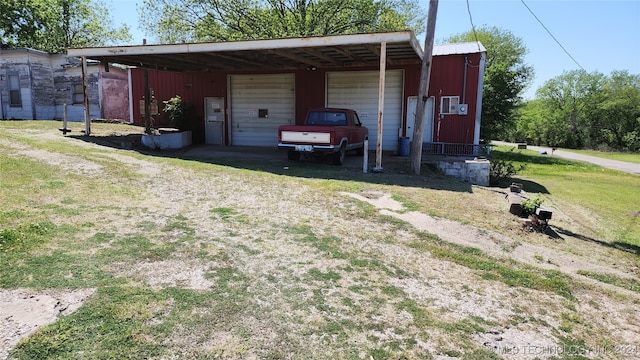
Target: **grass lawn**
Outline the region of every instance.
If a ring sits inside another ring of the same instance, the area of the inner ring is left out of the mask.
[[[107,146],[102,136],[129,136],[144,129],[116,124],[92,124],[93,138],[80,137],[82,124],[70,123],[73,132],[65,138],[58,132],[61,122],[0,121],[0,296],[18,288],[49,295],[83,289],[94,289],[75,313],[56,310],[57,320],[41,328],[10,348],[9,359],[430,359],[441,357],[468,359],[511,359],[515,348],[530,346],[580,349],[559,354],[558,359],[623,359],[620,353],[586,353],[590,349],[617,348],[631,351],[637,342],[640,294],[636,271],[640,265],[638,177],[522,151],[496,148],[494,155],[527,165],[512,181],[524,182],[526,191],[540,194],[554,209],[554,228],[561,236],[525,232],[507,210],[503,188],[477,187],[445,177],[426,164],[420,177],[410,174],[407,158],[388,161],[382,174],[361,174],[361,170],[310,161],[291,164],[283,159],[187,158],[180,151],[160,152]],[[500,256],[463,243],[478,235],[500,250]],[[456,234],[460,243],[446,241],[434,233],[444,220],[454,220],[440,234]],[[0,336],[10,338],[16,331],[4,316],[0,321]],[[369,200],[388,198],[401,209],[357,199],[344,193],[360,195]],[[540,253],[517,254],[525,246],[536,246]],[[535,263],[518,261],[517,256],[533,258]],[[463,225],[477,230],[466,234]]]
[[[640,153],[634,153],[612,152],[607,152],[591,150],[560,149],[566,151],[573,152],[585,155],[594,156],[603,158],[608,159],[628,162],[640,164]]]
[[[640,248],[640,178],[636,175],[628,174],[585,163],[566,160],[555,157],[543,156],[534,151],[526,150],[513,150],[509,147],[493,147],[493,154],[495,158],[507,159],[518,165],[524,165],[525,169],[517,174],[514,180],[525,183],[525,187],[532,193],[537,193],[557,204],[569,204],[582,207],[589,212],[597,219],[598,224],[593,229],[599,238],[612,244]]]

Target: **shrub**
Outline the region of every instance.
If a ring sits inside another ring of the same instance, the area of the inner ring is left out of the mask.
[[[535,213],[536,209],[540,207],[543,203],[543,199],[541,199],[539,195],[535,195],[537,196],[534,198],[527,198],[522,201],[522,215],[527,216],[528,216]]]
[[[185,105],[179,95],[176,96],[166,101],[163,101],[164,105],[165,105],[163,111],[169,114],[169,118],[172,126],[181,130],[184,130],[185,122]]]
[[[490,165],[490,185],[496,185],[504,179],[509,179],[519,171],[524,170],[524,164],[516,167],[513,162],[500,159],[495,160],[491,160]]]
[[[637,131],[633,131],[624,135],[622,140],[624,146],[624,150],[628,151],[633,152],[640,150],[640,133]]]

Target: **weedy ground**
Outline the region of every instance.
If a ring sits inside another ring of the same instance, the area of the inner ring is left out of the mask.
[[[0,122],[0,288],[0,298],[16,292],[59,297],[84,294],[83,302],[71,311],[59,308],[53,322],[23,334],[4,348],[10,358],[90,359],[111,358],[156,359],[427,359],[448,358],[471,359],[620,359],[640,357],[639,207],[640,181],[635,177],[577,163],[542,159],[537,154],[502,152],[502,156],[530,164],[517,180],[541,195],[554,212],[551,230],[545,234],[523,232],[519,220],[508,214],[503,188],[478,187],[446,178],[427,165],[420,176],[410,174],[407,158],[388,158],[382,174],[363,174],[355,158],[344,168],[313,160],[291,163],[284,156],[232,155],[211,148],[209,156],[195,156],[189,151],[153,152],[114,146],[141,129],[122,125],[95,124],[92,137],[59,135],[56,122]],[[0,319],[2,336],[13,337],[6,319]],[[598,199],[603,192],[610,200]]]

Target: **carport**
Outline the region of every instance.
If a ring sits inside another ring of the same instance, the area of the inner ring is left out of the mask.
[[[126,65],[148,69],[182,72],[205,72],[228,71],[268,73],[273,71],[331,69],[345,68],[354,70],[375,67],[379,67],[376,151],[376,166],[381,169],[385,83],[387,66],[418,65],[422,62],[423,52],[412,31],[395,32],[327,36],[304,38],[292,38],[205,43],[156,45],[125,46],[69,49],[67,55],[81,58],[84,65],[87,59],[100,60],[108,70],[109,63]],[[145,83],[145,112],[149,117],[149,88]],[[90,120],[87,115],[85,133],[90,135]]]

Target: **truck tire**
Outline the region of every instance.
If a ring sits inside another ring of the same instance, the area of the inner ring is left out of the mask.
[[[298,152],[293,150],[288,150],[288,159],[294,161],[299,161],[301,156],[302,155]]]
[[[336,165],[343,165],[345,159],[346,151],[346,144],[342,144],[339,150],[335,153],[334,154],[333,163]]]

